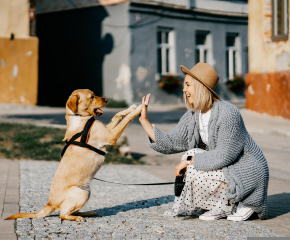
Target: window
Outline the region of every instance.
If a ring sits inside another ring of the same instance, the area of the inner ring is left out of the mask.
[[[163,75],[170,74],[168,73],[174,74],[176,70],[175,67],[175,63],[174,42],[174,33],[172,29],[163,28],[159,28],[157,32],[157,70],[159,74]]]
[[[200,62],[209,63],[209,51],[210,47],[209,32],[207,31],[197,31],[196,34],[196,46],[195,59],[196,63]]]
[[[241,63],[239,43],[239,34],[235,33],[227,33],[226,36],[226,67],[227,79],[232,80],[233,80],[235,76],[241,74]]]
[[[286,0],[272,0],[272,39],[273,41],[286,40],[288,39],[288,1]]]

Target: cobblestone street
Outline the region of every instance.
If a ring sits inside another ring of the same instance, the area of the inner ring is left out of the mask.
[[[25,240],[46,238],[51,239],[171,239],[244,239],[248,236],[263,237],[279,236],[267,228],[251,221],[239,222],[231,222],[226,220],[210,221],[205,222],[191,217],[164,217],[163,213],[172,207],[173,199],[173,185],[163,186],[128,186],[116,185],[100,182],[93,180],[91,184],[91,197],[85,206],[82,211],[94,210],[98,215],[98,217],[86,218],[86,222],[74,222],[61,220],[56,213],[42,219],[17,219],[16,233],[19,239]],[[20,164],[20,208],[21,212],[37,212],[47,203],[50,185],[58,165],[58,162],[34,161],[30,161],[22,160]],[[97,174],[98,178],[114,181],[131,183],[158,182],[162,180],[134,166],[114,165],[104,165]]]
[[[267,159],[270,170],[270,178],[268,196],[268,220],[253,220],[234,223],[226,220],[210,221],[204,222],[194,218],[184,217],[173,218],[163,217],[163,213],[171,208],[174,199],[173,194],[173,185],[143,187],[114,185],[93,180],[91,184],[91,198],[82,210],[93,210],[98,213],[99,217],[86,218],[86,222],[82,223],[63,221],[59,218],[57,212],[43,219],[17,219],[15,226],[13,221],[4,221],[5,218],[19,211],[23,212],[28,211],[37,212],[47,203],[50,185],[58,164],[57,162],[0,159],[0,204],[2,212],[0,223],[0,240],[25,239],[40,239],[44,238],[57,239],[83,239],[87,238],[98,239],[159,239],[244,239],[248,236],[283,236],[290,237],[289,169],[289,147],[290,125],[288,120],[268,116],[241,109],[242,114],[248,131],[261,148]],[[141,183],[167,181],[174,181],[174,169],[180,160],[182,153],[170,155],[163,155],[152,150],[147,143],[146,134],[140,125],[133,122],[124,132],[128,138],[132,154],[136,158],[142,160],[151,165],[130,166],[126,165],[104,165],[98,173],[97,177],[111,181],[124,182],[137,182]],[[57,121],[58,117],[64,120],[64,109],[59,109],[39,107],[22,107],[18,109],[0,105],[0,121],[50,126],[65,128],[62,122]],[[164,108],[163,114],[155,115],[159,108],[151,107],[151,119],[162,131],[167,131],[173,128],[180,117],[181,112],[172,108]],[[106,110],[105,115],[114,115],[117,110]],[[20,210],[17,204],[20,197]],[[160,115],[163,120],[159,123]]]

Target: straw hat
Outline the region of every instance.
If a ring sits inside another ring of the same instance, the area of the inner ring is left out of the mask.
[[[209,90],[210,90],[213,95],[214,100],[216,100],[216,101],[220,99],[218,95],[214,92],[214,90],[218,82],[219,78],[219,77],[214,69],[211,65],[205,63],[199,62],[193,68],[189,70],[183,66],[182,65],[180,66],[181,70],[185,75],[188,74],[192,77],[197,80],[201,83]]]

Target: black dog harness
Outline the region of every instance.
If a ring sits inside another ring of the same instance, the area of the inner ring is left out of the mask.
[[[95,121],[94,116],[87,121],[87,122],[82,132],[76,134],[68,141],[66,141],[66,145],[63,149],[61,155],[62,157],[65,153],[65,152],[69,146],[70,145],[74,145],[88,149],[93,151],[101,155],[105,156],[106,154],[105,152],[98,149],[88,144],[87,143],[88,139],[88,135]],[[80,137],[81,137],[80,141],[75,141]]]

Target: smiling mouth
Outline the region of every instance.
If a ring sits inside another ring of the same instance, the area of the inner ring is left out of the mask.
[[[104,114],[102,110],[98,108],[93,110],[95,111],[94,112],[97,117],[102,116]]]

